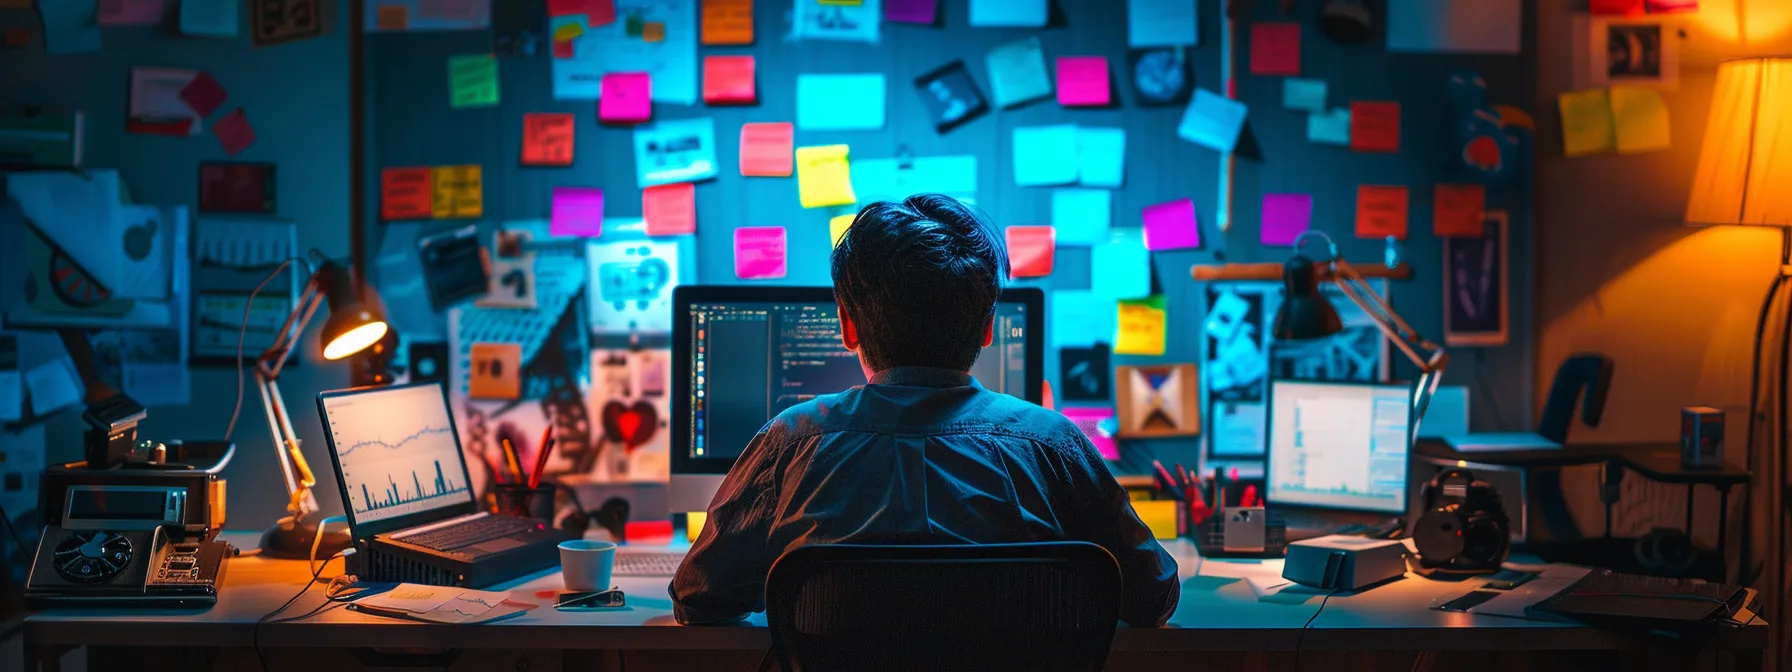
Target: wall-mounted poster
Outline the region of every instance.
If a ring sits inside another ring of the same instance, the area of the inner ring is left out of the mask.
[[[1508,343],[1509,333],[1508,215],[1502,211],[1487,211],[1484,216],[1484,236],[1471,238],[1445,238],[1443,247],[1445,342],[1446,346],[1500,346]]]

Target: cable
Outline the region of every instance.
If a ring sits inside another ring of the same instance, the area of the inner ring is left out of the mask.
[[[1330,597],[1340,592],[1336,589],[1333,589],[1324,596],[1319,606],[1303,625],[1297,638],[1297,643],[1295,653],[1295,658],[1294,671],[1299,672],[1301,664],[1301,654],[1304,643],[1304,635],[1313,623],[1323,611]]]
[[[262,616],[257,622],[252,633],[252,644],[263,672],[268,672],[269,668],[265,654],[260,645],[259,636],[263,625],[271,618],[283,612],[310,590],[311,586],[316,583],[324,568],[328,566],[330,561],[343,556],[340,551],[325,560],[315,568],[311,577],[296,593],[278,608]]]
[[[311,273],[310,263],[302,257],[290,257],[282,262],[264,278],[250,294],[245,304],[243,318],[239,333],[236,358],[236,375],[237,389],[235,406],[224,437],[226,443],[230,441],[239,418],[245,391],[243,376],[243,351],[251,310],[257,295],[266,285],[296,261],[305,266],[308,278]]]
[[[326,526],[332,522],[347,524],[346,516],[332,516],[325,518],[318,522],[311,547],[307,555],[308,567],[313,570],[314,577],[321,573],[321,568],[317,566],[316,554],[324,534]],[[323,561],[327,562],[328,558]]]

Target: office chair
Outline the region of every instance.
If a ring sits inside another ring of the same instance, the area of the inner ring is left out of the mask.
[[[1611,383],[1614,365],[1611,358],[1595,353],[1581,353],[1569,357],[1558,367],[1536,429],[1538,434],[1557,443],[1565,443],[1572,424],[1576,402],[1580,400],[1582,421],[1590,427],[1597,427],[1600,423]]]
[[[784,672],[973,671],[1097,671],[1104,667],[1118,617],[1122,578],[1117,563],[1104,548],[1085,542],[933,546],[816,545],[800,547],[785,554],[772,567],[766,586],[766,612],[776,658]]]

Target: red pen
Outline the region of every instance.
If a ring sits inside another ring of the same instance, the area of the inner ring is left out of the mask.
[[[1255,485],[1247,485],[1241,497],[1241,507],[1250,507],[1255,506],[1257,490]]]

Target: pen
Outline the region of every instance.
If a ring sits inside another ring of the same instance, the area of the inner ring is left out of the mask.
[[[545,438],[539,451],[537,457],[534,470],[529,477],[529,485],[531,489],[538,488],[544,471],[553,447],[555,443],[555,439],[551,437]]]
[[[521,465],[516,451],[510,439],[506,438],[501,438],[501,443],[506,464],[513,477],[512,481],[516,483],[522,483],[524,480],[521,470]]]
[[[1185,496],[1176,480],[1161,462],[1154,460],[1152,464],[1158,487],[1166,492],[1173,499],[1180,501],[1186,501]]]
[[[1188,472],[1183,465],[1177,463],[1175,470],[1179,485],[1187,496],[1193,486]]]

